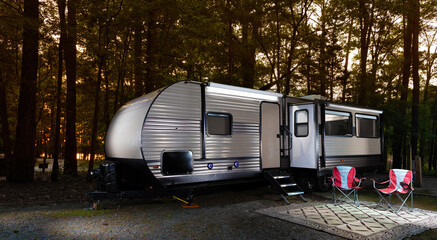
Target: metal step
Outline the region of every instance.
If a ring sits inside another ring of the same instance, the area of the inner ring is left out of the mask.
[[[301,195],[305,193],[303,192],[288,192],[287,195],[290,196]]]
[[[290,178],[290,176],[286,176],[288,175],[284,176],[273,176],[273,179],[283,179]]]
[[[285,184],[283,184],[279,185],[283,188],[286,187],[292,187],[298,185],[295,183],[289,183]]]

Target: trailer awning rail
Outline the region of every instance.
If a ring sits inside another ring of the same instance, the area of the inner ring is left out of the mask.
[[[327,107],[330,107],[340,109],[354,111],[360,111],[368,113],[378,114],[382,114],[384,112],[380,110],[369,109],[367,108],[363,108],[348,106],[335,104],[329,103],[328,102]]]

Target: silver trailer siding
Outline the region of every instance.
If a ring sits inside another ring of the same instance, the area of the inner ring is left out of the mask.
[[[161,92],[152,105],[144,121],[141,137],[141,148],[144,159],[153,175],[157,178],[165,178],[161,172],[161,156],[164,151],[191,151],[195,160],[201,158],[201,94],[199,85],[187,84],[180,82],[166,88]]]
[[[108,129],[105,144],[106,159],[115,161],[119,164],[122,182],[138,182],[138,186],[157,185],[168,187],[185,184],[195,184],[260,176],[264,169],[296,169],[306,176],[328,170],[338,165],[349,165],[357,167],[373,167],[380,164],[382,153],[382,136],[368,137],[357,137],[357,117],[380,120],[382,111],[331,103],[324,101],[287,97],[281,94],[213,83],[185,82],[178,82],[167,87],[130,101],[116,113]],[[325,134],[324,123],[328,111],[336,111],[351,115],[351,135],[333,136]],[[296,116],[295,112],[301,110],[307,114]],[[173,164],[180,165],[177,170],[171,169]],[[295,129],[300,129],[303,133],[295,134]]]
[[[114,116],[108,129],[105,141],[105,152],[107,158],[120,158],[137,159],[141,160],[143,159],[141,151],[141,131],[139,131],[142,127],[146,115],[153,101],[159,93],[156,91],[135,99],[127,103],[122,107],[118,111]]]
[[[338,165],[345,165],[357,167],[375,167],[381,164],[382,148],[381,137],[379,134],[380,126],[374,126],[374,130],[379,132],[373,137],[363,137],[358,135],[357,119],[365,117],[372,119],[379,123],[382,111],[336,104],[315,101],[311,102],[291,104],[289,107],[289,113],[290,125],[289,130],[291,134],[290,165],[291,168],[299,168],[319,170],[329,170]],[[351,125],[347,127],[350,132],[343,135],[329,134],[326,125],[328,124],[330,116],[348,117]],[[303,135],[295,132],[298,121],[308,128],[308,133]],[[301,112],[304,116],[303,120],[296,120]]]
[[[139,174],[143,170],[145,175],[150,175],[164,186],[243,178],[255,176],[261,174],[261,147],[260,118],[261,104],[265,102],[280,104],[281,94],[267,92],[213,83],[207,84],[188,82],[179,82],[167,87],[131,101],[119,110],[111,123],[106,140],[106,148],[107,158],[119,161],[123,168],[135,168]],[[192,157],[192,171],[182,174],[168,174],[163,171],[163,153],[188,152]],[[208,129],[208,118],[216,115],[228,116],[232,119],[230,135],[209,134]],[[277,126],[279,134],[279,121]]]
[[[382,111],[347,106],[335,104],[328,104],[325,111],[332,110],[351,114],[353,134],[350,136],[325,136],[325,157],[326,161],[325,169],[331,169],[336,166],[341,165],[345,165],[357,167],[364,167],[377,166],[381,164],[381,157],[382,151],[381,140],[381,136],[373,137],[360,137],[357,133],[357,116],[372,116],[379,121]],[[379,130],[379,125],[375,129]]]

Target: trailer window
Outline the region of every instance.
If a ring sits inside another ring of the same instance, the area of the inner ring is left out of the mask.
[[[378,117],[370,115],[358,114],[355,115],[356,119],[357,133],[357,137],[379,137],[379,128]]]
[[[294,132],[296,137],[304,137],[308,136],[308,131],[309,133],[308,126],[308,111],[306,110],[299,110],[295,111],[295,117]]]
[[[208,113],[207,116],[207,134],[210,135],[231,135],[232,123],[232,115],[228,114],[220,113]]]
[[[351,113],[338,111],[326,110],[325,113],[325,124],[326,132],[325,132],[327,136],[352,136],[352,120]]]

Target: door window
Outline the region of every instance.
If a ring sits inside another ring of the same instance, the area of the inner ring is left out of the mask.
[[[309,129],[308,128],[308,110],[298,110],[296,111],[295,112],[295,124],[294,128],[295,136],[298,137],[304,137],[308,136]]]

